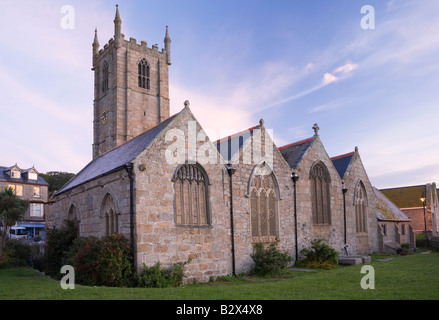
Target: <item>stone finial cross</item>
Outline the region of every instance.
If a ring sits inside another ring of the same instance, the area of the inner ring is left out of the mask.
[[[316,137],[318,134],[318,132],[320,128],[319,127],[317,123],[316,122],[312,128],[314,130]]]

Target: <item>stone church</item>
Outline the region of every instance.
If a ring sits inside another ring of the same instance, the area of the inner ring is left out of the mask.
[[[149,48],[143,40],[139,45],[133,37],[127,41],[121,31],[121,18],[116,7],[114,37],[100,49],[96,30],[93,45],[94,96],[93,147],[93,160],[87,165],[57,193],[47,225],[60,227],[65,220],[73,220],[78,224],[80,236],[101,236],[119,233],[131,239],[136,267],[141,271],[143,263],[150,266],[160,261],[164,266],[192,259],[184,268],[189,279],[207,281],[209,277],[249,271],[253,262],[250,256],[255,243],[261,242],[265,244],[277,241],[280,249],[290,252],[293,260],[301,258],[301,250],[309,245],[313,239],[324,237],[343,255],[366,254],[379,250],[379,233],[375,203],[375,194],[357,148],[351,153],[331,158],[326,152],[320,137],[318,125],[314,126],[309,138],[280,147],[276,146],[262,120],[253,127],[216,141],[211,141],[192,112],[187,100],[179,113],[170,116],[168,68],[171,64],[171,41],[166,27],[163,50],[155,45]]]

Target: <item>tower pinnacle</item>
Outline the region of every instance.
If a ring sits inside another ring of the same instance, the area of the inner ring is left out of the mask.
[[[165,35],[164,42],[167,58],[167,64],[170,65],[171,65],[171,47],[170,49],[171,40],[169,36],[168,27],[167,25],[166,27],[166,31]]]
[[[99,49],[99,43],[97,33],[97,28],[95,28],[95,32],[93,44],[92,43],[93,48],[93,52],[95,55]]]
[[[116,42],[118,41],[118,39],[121,35],[121,25],[122,23],[119,12],[118,5],[116,5],[116,12],[114,22],[115,33],[114,34]]]

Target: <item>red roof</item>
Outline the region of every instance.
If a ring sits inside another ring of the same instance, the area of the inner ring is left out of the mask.
[[[288,148],[294,146],[309,142],[313,140],[313,137],[303,140],[292,143],[278,148],[280,150]]]
[[[337,156],[330,158],[331,160],[335,160],[347,157],[352,156],[356,153],[355,152],[351,152],[349,153]]]

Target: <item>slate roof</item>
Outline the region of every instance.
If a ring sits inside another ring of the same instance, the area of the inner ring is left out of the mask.
[[[220,139],[215,142],[218,151],[225,160],[230,161],[234,158],[241,152],[243,147],[251,137],[253,137],[254,130],[261,128],[261,125],[257,125],[240,132],[234,134]]]
[[[355,153],[351,152],[352,153],[349,153],[331,158],[332,162],[338,173],[341,179],[342,178],[343,179],[350,166],[353,157]]]
[[[376,197],[376,209],[377,219],[381,221],[406,221],[408,222],[412,220],[406,216],[398,207],[397,205],[390,200],[381,192],[377,188],[373,187]]]
[[[148,147],[151,143],[167,126],[177,115],[174,115],[153,128],[125,143],[103,154],[92,161],[88,164],[59,190],[56,195],[60,194],[80,185],[105,175],[119,170],[132,161],[144,150]]]
[[[280,147],[279,146],[279,150],[285,159],[292,169],[295,169],[307,152],[308,149],[312,144],[314,140],[314,137],[313,137],[293,143]]]
[[[29,180],[27,174],[28,171],[32,169],[32,168],[27,169],[25,170],[21,170],[21,174],[19,179],[15,178],[11,178],[9,174],[5,172],[10,170],[16,166],[12,166],[10,167],[0,167],[0,181],[12,182],[19,183],[24,183],[40,185],[48,186],[49,185],[43,178],[38,175],[38,180]]]
[[[385,195],[392,201],[400,208],[404,208],[421,207],[422,205],[420,199],[424,193],[424,198],[425,196],[426,189],[425,185],[420,185],[416,186],[401,187],[395,188],[381,189],[380,191]]]

